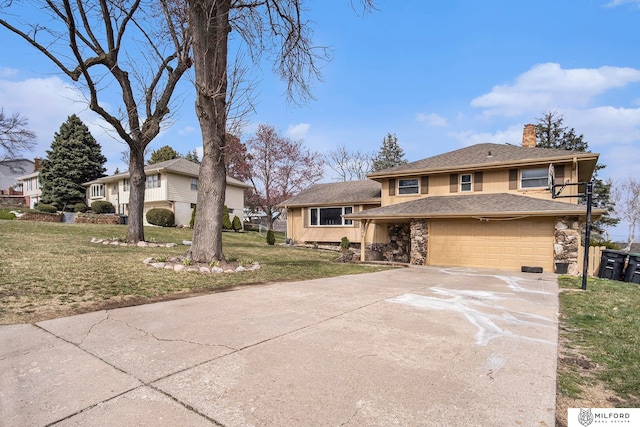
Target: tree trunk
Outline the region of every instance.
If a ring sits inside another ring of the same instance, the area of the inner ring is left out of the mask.
[[[129,207],[128,212],[127,241],[130,243],[137,243],[145,240],[144,235],[143,219],[144,201],[146,178],[144,170],[144,148],[137,150],[131,147],[130,152],[129,170],[130,175]]]
[[[192,33],[197,96],[196,101],[196,112],[201,128],[203,143],[203,156],[200,168],[196,215],[190,257],[196,262],[210,262],[224,259],[222,248],[222,222],[226,185],[226,174],[223,149],[225,144],[226,127],[227,55],[228,44],[230,0],[189,0],[189,22]]]

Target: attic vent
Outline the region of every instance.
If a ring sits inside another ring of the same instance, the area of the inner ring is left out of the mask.
[[[488,157],[492,157],[492,153],[490,149],[488,152],[487,158]]]

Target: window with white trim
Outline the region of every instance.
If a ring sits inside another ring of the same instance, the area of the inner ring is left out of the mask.
[[[153,175],[147,176],[146,181],[146,188],[159,188],[161,183],[160,178],[160,174],[157,174]]]
[[[521,188],[548,188],[548,168],[538,168],[536,169],[525,169],[521,170],[520,185]]]
[[[126,192],[130,191],[130,180],[128,179],[123,179],[123,191]]]
[[[416,177],[411,179],[398,179],[398,194],[419,194],[419,181]]]
[[[92,184],[90,189],[91,193],[91,198],[95,198],[104,197],[105,193],[104,192],[104,184]]]
[[[191,178],[190,181],[190,186],[191,190],[195,190],[196,191],[198,190],[198,186],[199,182],[197,178]]]
[[[310,226],[349,226],[353,224],[353,221],[348,219],[344,219],[342,215],[353,213],[353,206],[344,206],[342,207],[312,208],[310,208]]]
[[[463,192],[468,192],[472,191],[472,175],[470,174],[461,174],[460,177],[460,191]]]

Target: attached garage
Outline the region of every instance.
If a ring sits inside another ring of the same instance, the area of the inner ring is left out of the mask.
[[[509,270],[520,270],[521,266],[541,266],[546,271],[553,271],[554,255],[554,220],[550,218],[535,218],[530,219],[496,220],[482,221],[475,219],[433,219],[429,221],[428,258],[428,265],[438,265],[504,269]]]

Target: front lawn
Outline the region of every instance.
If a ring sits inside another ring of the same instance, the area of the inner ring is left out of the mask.
[[[152,268],[141,262],[148,257],[166,257],[182,255],[189,249],[180,243],[192,239],[192,229],[145,227],[146,241],[179,243],[175,248],[146,248],[105,245],[90,242],[93,237],[104,239],[125,239],[126,226],[113,225],[44,223],[12,220],[0,222],[0,324],[33,322],[85,312],[175,298],[213,291],[227,287],[281,281],[293,281],[340,275],[377,271],[385,267],[332,262],[339,254],[318,250],[293,248],[280,245],[270,246],[265,243],[265,236],[255,232],[239,233],[223,233],[223,243],[226,258],[243,263],[259,262],[262,268],[258,271],[207,275],[193,272],[176,272]],[[282,243],[283,235],[276,242]]]
[[[561,292],[559,296],[560,310],[560,348],[558,360],[558,425],[565,425],[566,409],[570,407],[619,407],[623,408],[640,407],[640,285],[631,283],[595,278],[589,278],[586,292],[581,290],[581,277],[560,276],[559,281]]]

